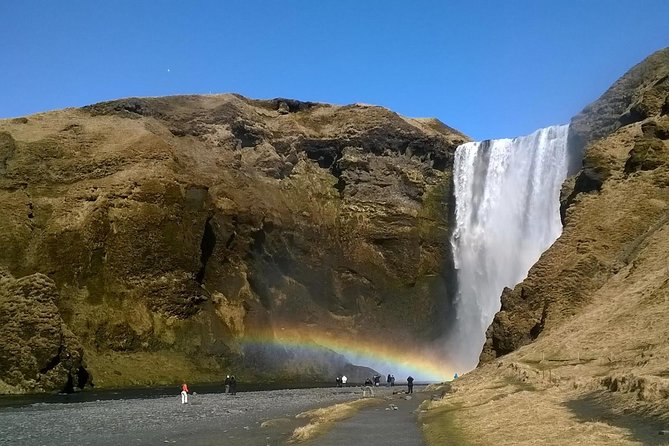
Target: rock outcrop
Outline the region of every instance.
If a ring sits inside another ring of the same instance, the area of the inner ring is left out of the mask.
[[[537,338],[544,331],[556,327],[580,311],[596,292],[616,278],[621,271],[636,264],[649,240],[663,231],[669,220],[669,118],[665,105],[669,99],[669,48],[654,54],[632,69],[597,100],[572,119],[570,130],[571,144],[575,145],[575,151],[585,148],[583,167],[563,188],[563,207],[564,225],[563,234],[530,271],[527,279],[513,289],[504,290],[501,308],[488,331],[488,339],[480,360],[484,362],[515,350]]]
[[[669,261],[669,140],[666,131],[669,121],[666,106],[668,94],[669,49],[662,50],[637,66],[572,121],[574,138],[586,145],[584,167],[563,188],[563,234],[542,256],[523,282],[502,294],[502,308],[490,327],[479,367],[443,388],[443,397],[424,405],[420,420],[428,444],[444,444],[455,439],[463,444],[527,445],[532,444],[561,445],[567,444],[616,445],[665,444],[662,435],[669,420]]]
[[[16,279],[9,274],[0,270],[0,338],[3,344],[0,350],[0,391],[33,392],[55,389],[62,389],[68,391],[84,387],[88,381],[88,374],[82,361],[83,350],[76,338],[64,323],[59,313],[57,305],[59,298],[55,283],[44,275],[39,273]]]
[[[303,371],[292,352],[279,347],[267,352],[273,361],[261,359],[263,348],[249,348],[240,340],[261,333],[267,341],[278,339],[282,329],[299,326],[303,332],[336,333],[338,337],[398,344],[408,338],[427,341],[438,338],[449,307],[449,228],[450,170],[454,148],[468,138],[434,119],[406,119],[383,108],[363,105],[335,106],[280,99],[256,102],[233,94],[120,100],[0,122],[0,265],[20,281],[49,284],[40,305],[48,309],[50,325],[34,336],[49,347],[35,359],[18,359],[5,381],[16,389],[45,390],[84,385],[78,369],[87,371],[99,387],[170,383],[187,377],[192,381],[217,380],[232,367],[250,380],[259,363],[271,377],[330,376],[333,360],[327,352],[321,365]],[[20,335],[0,330],[1,358],[12,354],[7,340]],[[32,338],[15,348],[26,349]]]

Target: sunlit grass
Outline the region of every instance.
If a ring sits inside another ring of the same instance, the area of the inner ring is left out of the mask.
[[[372,398],[367,398],[338,404],[322,408],[315,409],[298,414],[296,418],[305,418],[309,420],[308,424],[304,426],[296,428],[290,438],[289,442],[302,442],[311,439],[328,431],[337,422],[350,417],[363,408],[378,404],[383,400]]]

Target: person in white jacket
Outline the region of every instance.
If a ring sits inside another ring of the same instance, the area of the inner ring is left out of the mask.
[[[181,389],[182,387],[181,394],[181,400],[182,404],[187,404],[188,402],[188,391],[189,391],[186,383],[183,383]]]

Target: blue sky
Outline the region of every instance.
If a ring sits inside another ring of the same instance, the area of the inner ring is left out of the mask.
[[[360,102],[382,105],[407,116],[434,116],[477,139],[516,136],[550,124],[565,123],[585,105],[598,97],[615,79],[652,52],[669,45],[669,0],[639,0],[632,2],[613,0],[366,1],[362,0],[117,1],[57,1],[3,0],[0,4],[0,118],[124,97],[200,93],[237,92],[253,98],[285,97],[342,104]]]

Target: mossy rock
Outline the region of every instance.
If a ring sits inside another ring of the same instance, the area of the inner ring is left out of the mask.
[[[637,141],[632,149],[626,162],[624,170],[626,174],[630,174],[634,172],[653,170],[667,164],[669,160],[669,151],[662,140],[655,138],[644,138]]]

